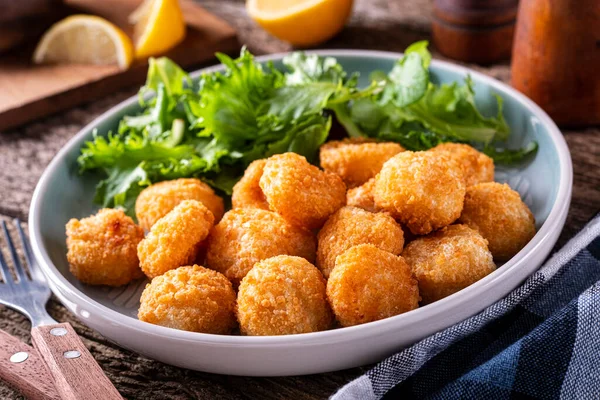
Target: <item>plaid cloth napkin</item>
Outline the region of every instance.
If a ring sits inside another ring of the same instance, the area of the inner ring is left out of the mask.
[[[349,383],[332,396],[332,400],[396,398],[460,399],[469,398],[504,399],[514,398],[569,399],[600,399],[600,215],[597,215],[580,233],[549,259],[543,267],[512,293],[475,316],[425,339],[380,363],[364,375]]]

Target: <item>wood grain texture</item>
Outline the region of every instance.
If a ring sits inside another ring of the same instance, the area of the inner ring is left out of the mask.
[[[0,59],[0,130],[16,126],[24,122],[81,104],[100,97],[132,84],[142,84],[145,78],[147,69],[147,61],[136,61],[125,72],[113,65],[34,65],[30,64],[31,50],[25,48],[23,51]],[[230,52],[239,48],[234,29],[223,20],[211,14],[196,4],[187,1],[182,3],[182,8],[188,28],[188,32],[183,42],[165,54],[183,66],[189,66],[213,59],[215,51]],[[132,26],[127,23],[127,17],[142,0],[69,0],[67,4],[77,12],[91,13],[102,16],[115,23],[127,32],[132,30]]]
[[[32,340],[46,364],[54,380],[55,387],[63,400],[94,400],[98,399],[109,400],[121,400],[122,398],[117,390],[103,372],[101,368],[96,362],[69,323],[61,323],[53,325],[47,325],[31,328]],[[52,334],[56,331],[61,331],[61,334]]]
[[[231,377],[191,371],[165,365],[118,347],[81,323],[53,298],[48,305],[49,313],[57,320],[70,322],[103,370],[124,397],[134,399],[296,399],[300,400],[325,399],[345,383],[366,371],[366,367],[325,374],[298,377],[266,378]],[[21,128],[0,134],[0,214],[10,217],[26,218],[33,189],[45,167],[69,138],[98,115],[119,102],[136,93],[137,87],[132,87],[91,103],[27,125]],[[430,38],[431,0],[355,0],[354,14],[348,26],[336,37],[320,47],[327,48],[361,48],[394,51],[401,51],[413,41]],[[573,157],[574,175],[573,197],[567,221],[556,248],[560,247],[582,227],[600,209],[600,128],[563,131]],[[290,46],[271,37],[248,18],[242,0],[212,0],[202,2],[203,7],[220,16],[236,27],[241,43],[247,44],[250,50],[259,54],[292,50]],[[30,325],[24,316],[0,306],[0,328],[27,341]],[[464,64],[505,82],[510,82],[510,69],[507,63],[486,67]],[[21,397],[17,392],[0,383],[0,398],[13,400]],[[434,57],[444,59],[435,49]]]
[[[0,330],[0,379],[9,383],[32,400],[61,400],[52,382],[52,377],[46,368],[43,360],[37,350],[5,332]],[[19,363],[14,363],[10,361],[11,356],[19,352],[24,352],[28,354],[28,358],[24,361]]]

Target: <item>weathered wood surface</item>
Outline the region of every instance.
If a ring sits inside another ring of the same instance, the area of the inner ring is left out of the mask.
[[[151,399],[211,399],[216,398],[307,399],[326,398],[340,386],[360,374],[365,368],[311,376],[283,378],[251,378],[222,376],[196,372],[168,366],[148,359],[118,347],[83,325],[58,302],[52,299],[48,307],[50,314],[58,320],[70,322],[105,372],[125,398]],[[0,134],[0,216],[26,218],[31,195],[39,177],[56,152],[82,127],[105,110],[135,93],[137,88],[131,88],[84,106],[47,118],[12,131]],[[323,46],[329,48],[361,48],[400,51],[413,41],[430,37],[430,0],[356,0],[354,14],[348,27],[337,37]],[[573,156],[574,172],[573,200],[565,228],[557,246],[562,245],[600,209],[600,128],[596,128],[563,131]],[[290,47],[270,37],[247,18],[241,1],[229,0],[202,1],[207,9],[222,17],[238,28],[241,42],[246,43],[253,52],[260,53],[287,51]],[[29,322],[21,315],[0,306],[0,328],[29,342]],[[506,82],[510,79],[508,63],[485,68],[474,68]],[[21,398],[17,392],[0,383],[0,399],[14,399]]]

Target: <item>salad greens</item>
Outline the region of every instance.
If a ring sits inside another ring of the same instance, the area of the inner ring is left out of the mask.
[[[475,105],[473,84],[469,77],[462,83],[437,85],[430,81],[429,72],[431,56],[424,41],[410,46],[389,73],[374,71],[371,75],[372,84],[365,88],[358,88],[358,74],[347,74],[335,58],[309,55],[300,52],[292,53],[283,59],[285,71],[277,70],[271,62],[261,64],[244,48],[237,60],[220,53],[216,55],[226,69],[222,71],[203,74],[196,83],[179,67],[167,58],[151,59],[146,84],[140,89],[139,100],[143,110],[139,115],[125,116],[121,121],[118,130],[105,136],[97,135],[85,144],[78,159],[81,171],[101,170],[105,177],[98,185],[95,201],[106,207],[121,206],[131,213],[138,194],[146,186],[159,181],[184,177],[198,177],[228,195],[247,165],[253,160],[288,151],[300,153],[315,163],[319,147],[328,137],[334,118],[342,125],[351,137],[365,136],[381,140],[398,142],[409,150],[425,150],[443,142],[461,142],[474,144],[500,163],[516,163],[534,154],[538,148],[536,142],[518,150],[499,150],[494,146],[508,138],[509,129],[503,117],[501,97],[497,97],[497,115],[486,117],[481,114]]]

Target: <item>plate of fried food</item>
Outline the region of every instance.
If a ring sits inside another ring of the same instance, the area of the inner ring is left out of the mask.
[[[513,290],[539,267],[554,246],[566,218],[571,196],[572,167],[568,148],[558,128],[538,106],[505,84],[466,68],[431,59],[426,42],[417,42],[402,54],[370,51],[328,50],[255,57],[243,48],[239,59],[217,54],[221,64],[189,75],[165,57],[151,60],[147,80],[138,97],[123,102],[88,125],[63,148],[48,167],[35,190],[28,222],[34,251],[55,295],[83,322],[121,346],[166,363],[195,370],[234,375],[272,376],[320,373],[373,363],[483,310]]]

